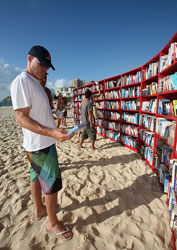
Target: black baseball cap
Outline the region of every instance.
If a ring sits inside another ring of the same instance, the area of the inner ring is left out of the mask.
[[[39,61],[42,66],[47,67],[51,67],[54,71],[55,69],[51,62],[51,58],[50,54],[47,49],[46,49],[42,46],[33,46],[28,53],[28,54],[37,58],[38,58]]]

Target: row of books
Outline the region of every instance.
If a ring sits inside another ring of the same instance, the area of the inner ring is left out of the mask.
[[[170,48],[169,46],[168,54],[166,55],[161,56],[160,59],[160,68],[159,70],[160,72],[169,66],[176,61],[177,61],[177,43],[175,42],[176,43],[171,43]]]
[[[92,87],[91,91],[98,91],[98,89],[103,90],[104,90],[104,84],[100,84],[99,82],[99,86],[98,88],[98,84],[96,84],[92,86],[93,88]]]
[[[122,101],[121,104],[122,109],[127,110],[139,110],[139,106],[140,104],[139,100],[135,100],[137,101]]]
[[[156,111],[157,99],[151,99],[150,101],[146,101],[142,102],[142,105],[141,110],[143,111],[147,111],[152,113],[156,113]]]
[[[138,147],[138,140],[130,136],[123,134],[121,136],[121,142],[133,148],[137,149]]]
[[[125,121],[130,122],[135,124],[139,124],[139,113],[132,114],[127,112],[123,112],[122,115],[122,120]]]
[[[142,80],[145,80],[151,77],[156,75],[157,73],[158,75],[159,62],[155,62],[153,63],[149,63],[148,67],[142,71]]]
[[[120,102],[118,101],[113,101],[115,102],[109,101],[105,101],[105,109],[119,109],[120,107]]]
[[[163,118],[157,118],[156,128],[156,132],[167,141],[169,145],[173,145],[174,144],[175,130],[176,126],[176,122],[174,121],[167,120]]]
[[[112,130],[107,130],[105,131],[106,137],[113,139],[117,141],[120,141],[120,132],[110,131]]]
[[[120,132],[120,123],[116,122],[105,121],[105,128],[114,129],[115,130],[119,130]]]
[[[153,150],[147,146],[145,145],[141,145],[139,149],[138,150],[141,155],[145,157],[144,158],[148,161],[151,166],[152,166],[153,152]]]
[[[159,99],[158,114],[160,114],[170,116],[175,116],[176,118],[177,112],[177,100],[172,100],[172,101],[169,99]]]
[[[177,100],[163,99],[159,99],[158,112],[158,114],[177,117]],[[152,113],[156,113],[156,107],[157,99],[151,99],[150,101],[146,101],[142,102],[142,105],[141,110],[143,111],[147,111]],[[137,100],[133,101],[122,101],[121,103],[122,109],[131,110],[139,110],[139,106],[140,104],[139,97]],[[116,101],[117,102],[112,102],[106,101],[105,104],[105,108],[108,109],[119,109],[120,107],[120,102]],[[104,105],[104,102],[103,101],[100,105],[103,109]]]
[[[104,135],[104,128],[98,126],[97,129],[97,133],[102,134],[100,135]]]
[[[104,128],[104,123],[105,125],[104,120],[100,119],[99,119],[96,120],[96,125],[103,126]]]
[[[160,139],[157,139],[155,150],[160,158],[160,161],[168,167],[169,165],[170,160],[172,157],[173,149],[168,145],[167,145],[163,139],[159,138]]]
[[[108,119],[120,120],[120,113],[116,112],[109,111],[105,111],[105,118]]]
[[[141,96],[140,95],[140,86],[135,86],[137,87],[131,87],[127,89],[124,89],[123,87],[122,92],[122,98],[127,97]]]
[[[99,108],[104,108],[104,101],[99,101],[101,102],[96,102],[96,107]]]
[[[106,89],[118,87],[121,85],[121,78],[117,79],[119,80],[115,80],[107,81],[106,84]]]
[[[105,99],[118,98],[120,98],[121,94],[120,96],[120,90],[111,90],[113,91],[109,91],[105,92]]]
[[[140,115],[140,125],[141,125],[146,128],[150,129],[152,131],[156,130],[155,129],[155,125],[156,117],[154,116],[143,114],[144,115]]]
[[[138,137],[138,127],[133,125],[129,125],[123,124],[122,127],[122,132],[131,135],[129,136],[134,136]]]
[[[167,91],[177,90],[177,72],[174,72],[176,73],[160,78],[159,80],[158,93],[163,93]],[[136,86],[138,87],[133,87],[126,89],[122,89],[122,98],[125,97],[139,96],[140,94],[140,86]],[[142,96],[152,95],[157,94],[157,82],[152,82],[152,83],[148,85],[143,89],[142,90]],[[120,98],[120,90],[118,91],[112,91],[108,93],[106,93],[106,98]],[[84,89],[78,89],[78,94],[81,94],[78,97],[78,100],[82,100],[82,94],[84,93]],[[107,84],[111,84],[111,87],[116,87],[116,82],[118,85],[117,81],[111,81],[106,83]],[[105,98],[104,97],[102,92],[102,96],[99,98],[101,99]],[[120,83],[120,78],[119,80],[119,85]],[[75,97],[75,99],[76,101],[77,97]]]
[[[154,146],[154,133],[143,129],[141,129],[140,132],[140,139],[153,148]]]
[[[146,86],[143,90],[142,88],[142,96],[153,95],[157,94],[157,82],[152,82],[151,84],[147,85]]]
[[[176,73],[160,78],[159,80],[159,84],[158,91],[159,93],[163,93],[167,91],[170,91],[177,90],[177,72],[174,72]]]
[[[177,192],[177,182],[176,184],[177,178],[177,159],[171,159],[170,164],[170,166],[169,175],[171,170],[171,182],[169,183],[168,194],[168,200],[170,216],[170,226],[172,229],[174,233],[175,241],[175,245],[177,248],[177,204],[176,200]]]
[[[141,71],[137,71],[135,75],[132,75],[130,74],[122,77],[122,86],[134,83],[140,82],[141,80]]]
[[[100,117],[104,118],[104,111],[103,110],[99,110],[98,108],[97,113],[98,117]]]

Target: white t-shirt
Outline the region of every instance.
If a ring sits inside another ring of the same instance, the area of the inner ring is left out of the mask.
[[[48,128],[56,128],[55,120],[54,120],[49,103],[47,95],[45,91],[39,82],[39,81],[29,74],[25,72],[23,72],[15,78],[12,82],[10,87],[12,102],[14,110],[23,108],[30,107],[29,117],[38,123]],[[22,128],[24,136],[23,147],[24,145],[25,150],[30,152],[39,150],[50,146],[56,142],[54,138],[38,134],[24,128]]]

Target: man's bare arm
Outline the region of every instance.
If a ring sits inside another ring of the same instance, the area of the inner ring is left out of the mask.
[[[47,136],[52,137],[61,142],[66,140],[70,140],[73,136],[73,134],[66,134],[60,129],[51,129],[43,126],[38,123],[29,117],[30,108],[28,106],[27,108],[19,109],[15,110],[15,112],[16,120],[19,125],[20,126],[29,130],[35,133]]]
[[[93,116],[93,112],[92,111],[88,111],[88,116],[90,124],[90,127],[93,127],[94,126],[93,119],[94,121]]]

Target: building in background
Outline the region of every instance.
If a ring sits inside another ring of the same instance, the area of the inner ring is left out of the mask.
[[[78,87],[83,86],[85,82],[85,80],[81,80],[78,78],[74,79],[76,80],[71,80],[70,82],[70,86],[75,88]]]
[[[83,86],[85,82],[84,80],[80,80],[79,78],[74,79],[76,80],[71,80],[70,83],[70,87],[55,87],[55,96],[58,97],[60,93],[62,96],[71,97],[73,96],[73,89],[80,86]]]
[[[62,96],[70,97],[73,96],[73,91],[74,87],[70,86],[72,87],[55,87],[55,96],[59,96],[60,93]]]

